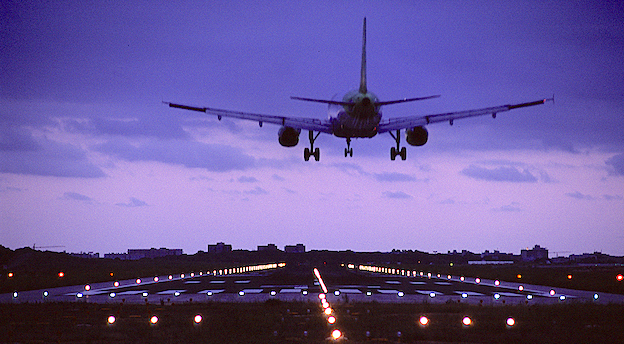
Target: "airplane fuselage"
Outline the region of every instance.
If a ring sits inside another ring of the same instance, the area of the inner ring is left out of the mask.
[[[343,98],[343,102],[348,104],[343,105],[341,111],[339,111],[336,117],[329,118],[332,124],[333,134],[338,137],[345,138],[370,138],[375,136],[382,116],[380,106],[375,104],[379,102],[377,96],[371,92],[363,93],[355,90],[346,94]]]

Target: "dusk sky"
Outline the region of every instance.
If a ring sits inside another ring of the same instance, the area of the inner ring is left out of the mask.
[[[191,254],[221,240],[240,250],[273,243],[280,247],[302,243],[309,249],[372,251],[411,249],[431,252],[499,250],[514,253],[537,244],[549,249],[552,256],[596,251],[624,256],[624,2],[525,1],[261,1],[237,2],[135,1],[2,1],[0,28],[0,245],[11,247],[62,245],[66,251],[123,252],[130,248],[178,247]],[[303,132],[298,147],[286,148],[277,143],[279,126],[232,119],[219,120],[206,114],[169,108],[162,101],[276,115],[328,118],[327,105],[290,100],[290,96],[331,99],[359,86],[362,19],[367,18],[368,88],[383,101],[440,94],[441,98],[383,107],[384,118],[462,110],[539,100],[554,95],[557,102],[498,114],[428,126],[429,142],[421,147],[408,146],[407,161],[390,161],[390,150],[395,141],[387,134],[352,141],[353,158],[344,158],[345,140],[322,133],[314,145],[321,148],[321,161],[303,161],[308,132]]]

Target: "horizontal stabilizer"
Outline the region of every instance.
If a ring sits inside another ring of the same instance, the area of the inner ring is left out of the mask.
[[[405,99],[389,101],[377,102],[375,104],[380,106],[383,105],[387,105],[400,103],[416,101],[431,99],[440,97],[440,95],[435,95],[431,96],[414,98],[405,98]]]

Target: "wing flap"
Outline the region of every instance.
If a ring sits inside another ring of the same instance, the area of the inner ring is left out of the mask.
[[[170,107],[187,110],[202,112],[220,117],[227,117],[255,121],[261,124],[264,123],[268,123],[291,127],[299,129],[310,130],[327,133],[332,133],[331,125],[326,121],[322,121],[319,119],[282,116],[269,115],[236,111],[205,107],[198,107],[167,102],[162,102]]]
[[[519,108],[540,105],[548,101],[554,101],[554,98],[550,98],[529,102],[477,109],[421,116],[410,116],[388,119],[386,122],[380,123],[378,133],[382,133],[394,130],[406,129],[429,124],[448,121],[452,123],[452,120],[487,115],[491,115],[495,116],[497,113]]]

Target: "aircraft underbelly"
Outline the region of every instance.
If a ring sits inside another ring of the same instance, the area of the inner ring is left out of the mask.
[[[337,117],[331,119],[333,132],[335,136],[343,138],[373,138],[376,134],[381,117],[380,115],[364,118],[353,117],[344,112],[340,112]]]

